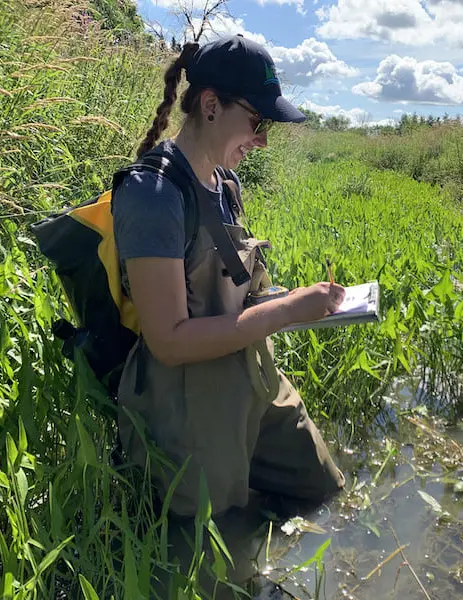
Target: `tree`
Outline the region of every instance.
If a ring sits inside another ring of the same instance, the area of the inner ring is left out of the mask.
[[[350,119],[344,115],[339,115],[335,116],[328,117],[324,122],[324,128],[334,131],[343,131],[347,130],[350,124]]]
[[[304,125],[312,129],[321,129],[321,121],[324,115],[319,114],[314,111],[300,107],[299,106],[299,110],[304,113],[307,119],[304,123]]]
[[[134,34],[135,33],[144,33],[144,28],[143,21],[137,13],[137,9],[135,3],[131,0],[91,0],[90,5],[90,11],[94,16],[100,22],[103,29],[114,30],[121,32]]]
[[[176,0],[173,2],[172,13],[178,17],[183,29],[184,41],[188,39],[198,42],[208,29],[214,31],[211,23],[212,19],[230,16],[227,6],[227,0],[205,0],[199,8],[193,0]]]

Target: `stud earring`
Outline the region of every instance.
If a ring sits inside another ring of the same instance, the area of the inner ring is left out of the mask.
[[[208,114],[208,118],[207,116],[209,122],[213,122],[214,120],[214,116],[215,115],[211,114],[209,116]]]

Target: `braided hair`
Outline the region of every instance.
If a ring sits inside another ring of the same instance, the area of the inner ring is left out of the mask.
[[[168,120],[173,106],[177,98],[177,87],[181,79],[181,75],[182,69],[186,69],[193,56],[199,48],[199,44],[195,43],[186,43],[179,57],[171,63],[164,76],[165,87],[164,90],[164,99],[158,107],[156,116],[151,127],[147,133],[137,152],[137,158],[140,158],[144,153],[153,148],[154,144],[161,134],[168,126]]]

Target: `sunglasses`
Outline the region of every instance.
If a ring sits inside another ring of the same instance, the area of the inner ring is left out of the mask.
[[[247,106],[238,100],[235,99],[234,102],[244,109],[249,113],[252,114],[257,123],[254,127],[254,135],[260,135],[269,131],[274,122],[272,119],[264,118],[258,113]]]

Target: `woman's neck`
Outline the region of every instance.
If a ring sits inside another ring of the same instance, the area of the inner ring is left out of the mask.
[[[217,183],[215,177],[214,172],[216,165],[210,156],[210,147],[199,131],[191,124],[185,123],[174,140],[177,146],[182,152],[188,161],[199,181],[207,188],[215,189]]]

